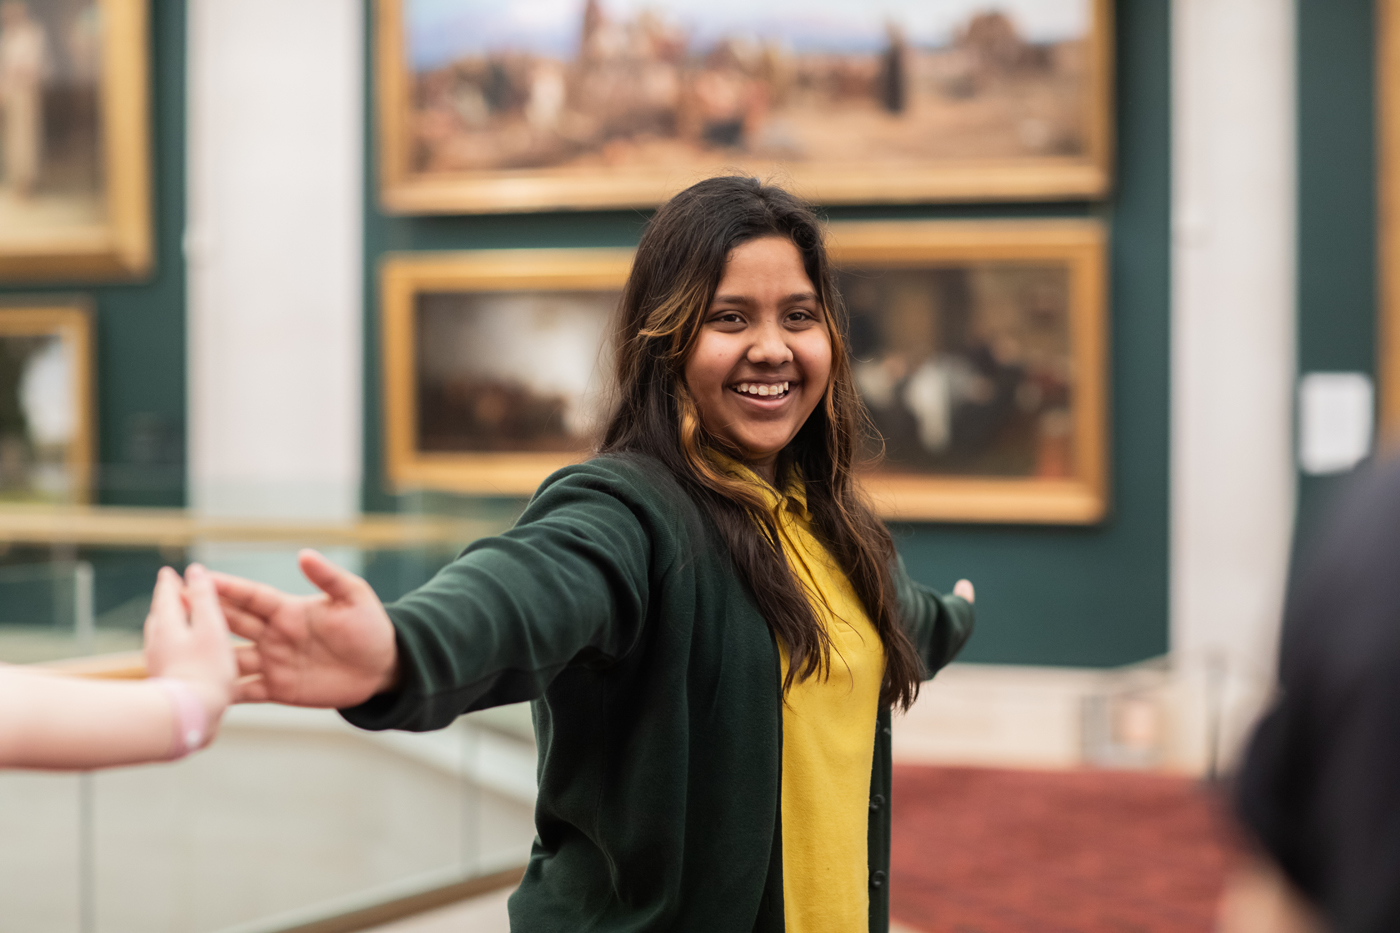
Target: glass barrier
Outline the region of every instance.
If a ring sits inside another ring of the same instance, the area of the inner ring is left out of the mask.
[[[184,761],[74,775],[0,770],[0,930],[51,933],[140,930],[158,933],[272,933],[524,865],[534,833],[535,751],[528,705],[468,715],[446,730],[428,734],[362,732],[333,712],[251,704],[230,709],[215,744]],[[42,513],[0,511],[0,598],[0,662],[41,664],[116,652],[115,667],[139,665],[140,634],[156,572],[163,563],[180,567],[192,560],[298,592],[311,591],[294,566],[297,546],[318,546],[334,560],[366,577],[386,601],[425,581],[468,541],[506,526],[510,509],[482,517],[440,514],[370,518],[340,526],[206,521],[181,512],[95,509]]]

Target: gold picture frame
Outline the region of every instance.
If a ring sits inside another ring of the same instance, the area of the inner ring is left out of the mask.
[[[883,274],[964,276],[956,270],[974,267],[1018,269],[1026,287],[1044,288],[1047,280],[1057,284],[1051,326],[1061,328],[1063,395],[1072,400],[1065,411],[1056,410],[1055,475],[933,475],[884,467],[865,476],[865,484],[883,516],[896,519],[1007,523],[1090,524],[1103,519],[1108,508],[1106,238],[1101,224],[1085,220],[1055,221],[935,221],[847,222],[830,224],[832,260],[843,273],[873,281]],[[626,280],[633,251],[625,249],[540,249],[392,255],[382,265],[381,282],[383,438],[386,480],[395,492],[432,488],[471,495],[527,496],[555,469],[588,455],[583,445],[572,452],[425,450],[418,439],[423,380],[418,370],[422,343],[417,322],[424,297],[593,292],[613,302]],[[587,347],[578,351],[596,363],[598,351]],[[1007,388],[1019,394],[1019,382]]]
[[[79,34],[94,37],[90,51],[95,110],[83,118],[93,123],[96,188],[88,195],[25,196],[24,203],[12,192],[10,232],[0,229],[0,281],[28,281],[62,279],[130,279],[146,275],[153,263],[151,203],[150,98],[150,0],[93,0],[83,23],[88,32],[72,29],[65,37],[71,44]],[[0,178],[0,195],[4,195],[5,178]]]
[[[96,445],[94,397],[94,330],[91,312],[84,302],[45,303],[16,301],[0,304],[0,503],[84,504],[91,500]]]
[[[381,353],[385,473],[391,488],[400,492],[415,489],[435,489],[467,494],[507,496],[530,495],[550,473],[580,457],[558,452],[465,452],[425,451],[419,442],[420,404],[418,360],[417,305],[420,296],[431,293],[480,294],[484,293],[539,292],[617,292],[630,272],[632,249],[521,249],[390,256],[381,269]]]
[[[836,268],[863,272],[970,268],[999,266],[1054,270],[1063,278],[1064,346],[1068,362],[1065,386],[1070,405],[1057,426],[1064,445],[1057,476],[932,475],[902,471],[888,463],[865,477],[865,485],[883,518],[997,523],[1092,524],[1104,519],[1108,509],[1107,237],[1102,224],[1087,220],[856,222],[832,224],[830,250]]]
[[[937,81],[947,80],[947,121],[957,132],[922,130],[931,141],[975,137],[984,129],[968,130],[969,126],[994,128],[984,131],[1004,149],[997,155],[957,153],[880,165],[856,150],[840,161],[802,161],[782,154],[814,145],[804,134],[830,141],[834,133],[787,120],[786,137],[774,130],[769,136],[789,141],[758,146],[750,159],[731,142],[711,145],[711,128],[688,135],[685,127],[697,121],[684,116],[701,105],[686,107],[690,85],[681,70],[666,80],[676,87],[658,142],[635,142],[653,137],[626,137],[628,145],[660,147],[656,153],[641,150],[627,164],[607,164],[617,160],[617,141],[597,142],[598,152],[584,148],[581,166],[552,165],[537,153],[520,159],[537,167],[463,168],[459,166],[484,157],[462,155],[456,167],[431,171],[415,167],[415,138],[434,139],[448,131],[460,134],[451,151],[461,153],[478,148],[466,144],[475,133],[493,132],[488,116],[471,116],[484,130],[444,130],[461,113],[472,115],[484,105],[459,99],[456,90],[440,111],[414,111],[415,82],[410,69],[405,7],[412,0],[377,0],[375,15],[375,85],[381,206],[391,214],[475,213],[653,207],[700,178],[722,171],[742,171],[764,175],[779,172],[790,186],[814,203],[895,203],[953,201],[1087,199],[1105,196],[1112,184],[1113,140],[1113,0],[1078,0],[1089,23],[1071,53],[1055,58],[1056,45],[1035,45],[1013,33],[1009,41],[1003,34],[1015,20],[997,12],[974,15],[1000,18],[987,29],[989,47],[1005,48],[1007,40],[1027,53],[1014,61],[1046,60],[1078,82],[1073,104],[1049,102],[1039,117],[1014,110],[1035,95],[1018,92],[985,105],[991,115],[964,115],[960,96],[977,97],[981,71],[958,72],[939,78],[925,74],[933,68],[921,66],[916,83],[912,65],[889,65],[897,49],[906,49],[899,61],[912,62],[925,51],[903,41],[899,26],[889,25],[889,47],[880,59],[871,52],[862,54],[899,76],[897,98],[882,105],[911,112],[932,113],[919,96]],[[589,53],[581,49],[575,62],[547,59],[554,75],[545,92],[513,93],[516,123],[498,133],[542,133],[543,114],[569,113],[565,99],[591,100],[598,96],[566,85]],[[512,36],[512,42],[502,46],[500,66],[489,64],[502,75],[517,67],[519,36]],[[851,125],[835,132],[836,138],[859,139],[891,132],[873,116],[869,133]],[[560,151],[572,152],[595,143],[577,143],[574,131],[559,122]],[[761,95],[761,113],[778,112],[784,96],[767,89]],[[760,118],[734,118],[734,133],[756,134]],[[702,154],[675,154],[692,134]],[[605,2],[587,4],[584,16],[606,17]],[[914,143],[911,136],[903,146],[927,153],[934,142]],[[891,151],[890,144],[870,142],[874,152]],[[554,106],[530,109],[536,96]],[[887,78],[865,78],[878,95],[877,82]],[[998,87],[995,76],[984,81],[986,87]],[[617,86],[635,86],[637,81],[623,81]],[[1016,149],[1036,149],[1030,155]],[[1002,63],[1007,69],[1022,66]]]
[[[1379,402],[1378,422],[1382,441],[1392,446],[1400,442],[1400,0],[1379,0],[1376,6],[1377,24],[1377,60],[1376,107],[1378,170],[1378,245],[1379,305],[1377,343],[1378,350]]]

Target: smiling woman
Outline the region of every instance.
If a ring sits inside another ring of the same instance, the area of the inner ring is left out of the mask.
[[[745,177],[719,177],[695,184],[656,212],[639,244],[614,320],[616,398],[597,458],[559,470],[543,483],[514,530],[476,543],[426,585],[385,607],[366,582],[307,552],[301,568],[326,596],[300,599],[234,577],[219,579],[233,629],[255,643],[243,651],[243,699],[339,707],[351,722],[365,728],[439,729],[467,711],[531,698],[541,755],[535,853],[510,907],[513,928],[546,931],[621,929],[811,931],[887,929],[891,708],[912,703],[921,682],[952,659],[972,630],[971,588],[964,580],[949,598],[909,579],[885,528],[858,494],[853,467],[862,412],[853,382],[843,316],[816,216],[790,193]]]

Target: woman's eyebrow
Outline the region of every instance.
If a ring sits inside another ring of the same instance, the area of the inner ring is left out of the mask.
[[[712,304],[736,304],[748,306],[756,303],[755,299],[741,295],[715,295]],[[815,292],[809,291],[789,294],[783,299],[784,303],[812,301],[817,299]]]

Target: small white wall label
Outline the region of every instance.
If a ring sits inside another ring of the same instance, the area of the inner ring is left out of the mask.
[[[1298,399],[1298,437],[1300,466],[1305,473],[1313,475],[1333,474],[1351,470],[1371,453],[1374,433],[1374,385],[1369,375],[1355,372],[1316,372],[1303,375],[1299,382]]]

